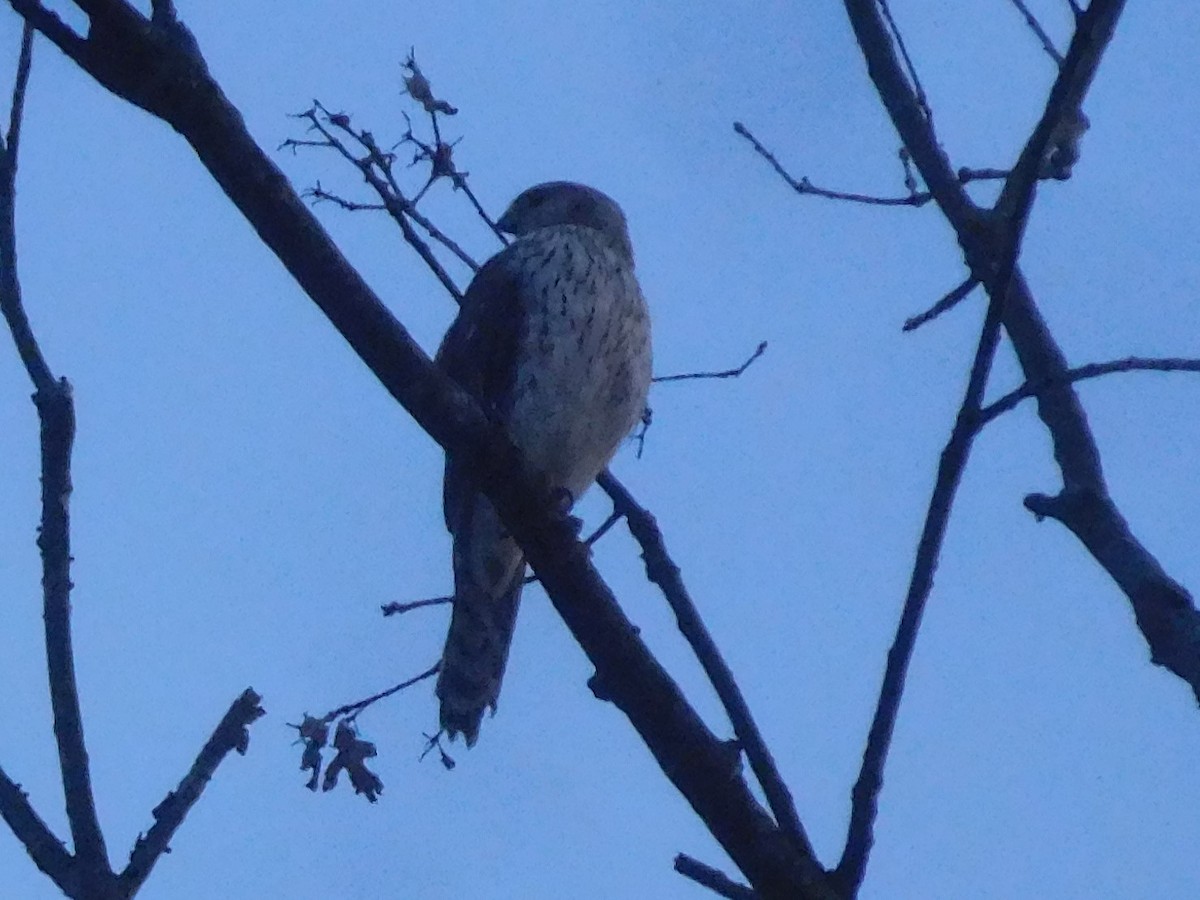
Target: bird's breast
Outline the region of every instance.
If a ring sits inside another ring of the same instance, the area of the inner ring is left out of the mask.
[[[631,266],[602,244],[566,239],[541,248],[525,271],[521,289],[525,315],[515,369],[513,399],[508,427],[512,438],[522,450],[528,463],[557,487],[567,488],[576,498],[592,482],[642,415],[650,380],[650,335],[647,311]]]

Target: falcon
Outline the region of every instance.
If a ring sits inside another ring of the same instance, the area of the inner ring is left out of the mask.
[[[643,414],[651,376],[650,326],[646,306],[635,275],[633,255],[625,217],[617,203],[596,189],[570,182],[549,182],[521,192],[496,225],[516,239],[475,274],[436,357],[436,363],[504,427],[531,470],[570,505],[592,484]],[[475,744],[485,709],[495,710],[506,665],[526,569],[524,556],[467,468],[448,457],[444,483],[444,515],[453,545],[454,594],[451,619],[437,684],[441,727],[450,738],[462,733],[469,747]]]

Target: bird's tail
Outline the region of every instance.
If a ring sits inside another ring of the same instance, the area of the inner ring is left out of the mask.
[[[440,703],[440,725],[451,739],[461,732],[469,747],[475,744],[484,712],[489,707],[495,710],[512,638],[525,572],[525,560],[518,546],[507,533],[490,503],[479,495],[473,499],[471,511],[454,535],[453,552],[455,587],[452,616],[436,688]]]

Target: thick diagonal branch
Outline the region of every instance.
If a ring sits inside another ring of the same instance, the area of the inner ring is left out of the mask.
[[[525,476],[516,450],[460,388],[444,377],[341,254],[283,176],[251,138],[238,111],[226,100],[189,36],[153,26],[122,2],[91,2],[91,29],[86,40],[63,30],[62,23],[30,0],[9,0],[71,58],[111,91],[164,119],[188,141],[210,173],[272,251],[390,393],[437,442],[471,468],[523,549],[560,615],[592,661],[609,697],[626,714],[662,767],[755,888],[767,898],[829,897],[813,860],[805,860],[755,799],[738,770],[730,768],[728,755],[642,641],[589,561],[588,554],[551,498],[542,495]]]

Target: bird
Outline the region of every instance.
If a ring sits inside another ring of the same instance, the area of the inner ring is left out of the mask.
[[[644,413],[651,380],[650,316],[637,279],[626,217],[617,203],[597,189],[568,181],[537,184],[518,195],[495,225],[515,239],[483,265],[474,276],[435,357],[435,363],[505,429],[530,471],[569,507],[591,486]],[[447,455],[443,495],[445,524],[451,535],[454,585],[451,619],[436,686],[442,731],[451,739],[461,734],[469,748],[475,744],[485,710],[495,712],[512,639],[526,570],[525,558],[467,467]]]

